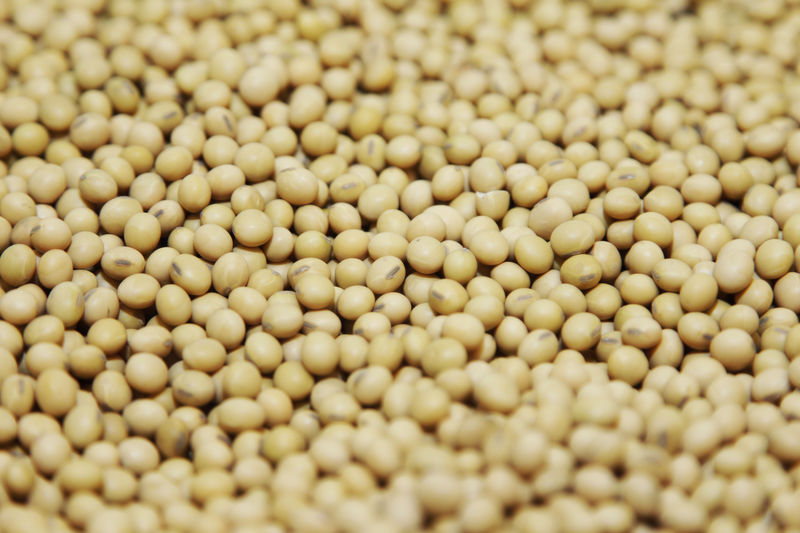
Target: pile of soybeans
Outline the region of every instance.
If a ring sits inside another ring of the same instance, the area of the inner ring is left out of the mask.
[[[447,533],[800,532],[800,88],[800,1],[790,0],[3,0],[0,11],[0,532],[179,533]]]

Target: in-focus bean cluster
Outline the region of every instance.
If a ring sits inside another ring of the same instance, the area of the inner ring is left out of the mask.
[[[397,533],[423,531],[442,533],[800,532],[800,189],[797,182],[800,159],[800,4],[793,0],[5,0],[0,9],[0,532],[179,533]]]

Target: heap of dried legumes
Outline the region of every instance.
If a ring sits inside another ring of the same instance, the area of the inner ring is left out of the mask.
[[[180,533],[627,532],[800,532],[800,192],[800,1],[786,0],[3,0],[0,11],[0,532]]]

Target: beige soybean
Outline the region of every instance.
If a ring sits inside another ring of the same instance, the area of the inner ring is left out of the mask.
[[[731,370],[740,370],[747,367],[752,363],[755,356],[755,350],[753,341],[751,335],[745,331],[737,328],[728,328],[715,335],[710,345],[710,349],[712,357],[716,358],[727,368]]]
[[[550,238],[550,243],[554,252],[560,256],[567,257],[587,251],[594,243],[595,235],[591,226],[586,222],[579,220],[573,220],[562,223],[552,231]]]

